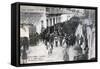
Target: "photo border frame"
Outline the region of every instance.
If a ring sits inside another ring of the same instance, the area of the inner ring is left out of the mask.
[[[15,54],[16,52],[16,57],[15,62],[16,60],[15,66],[19,66],[17,67],[22,66],[29,66],[44,65],[51,65],[62,64],[77,63],[84,63],[93,62],[97,62],[98,60],[97,56],[98,58],[98,54],[97,50],[98,52],[97,44],[98,40],[97,42],[98,38],[97,40],[98,36],[97,38],[98,34],[97,36],[98,32],[97,34],[98,29],[97,31],[98,25],[97,21],[98,23],[98,7],[83,6],[79,6],[69,5],[65,5],[51,4],[36,3],[31,3],[19,2],[15,2],[17,3],[13,3],[13,5],[16,4],[16,13],[14,14],[17,14],[13,16],[16,17],[16,18],[15,22],[16,20],[16,25],[14,29],[15,31],[16,29],[16,33],[14,34],[16,34],[16,38],[14,39],[16,39],[15,43],[16,47],[16,51]],[[85,60],[71,61],[67,61],[53,62],[46,62],[40,63],[42,62],[38,63],[32,63],[20,64],[20,6],[23,6],[21,5],[26,6],[35,6],[50,7],[55,7],[68,8],[72,8],[87,9],[94,9],[96,11],[95,16],[95,30],[96,28],[95,33],[96,35],[95,36],[96,40],[95,38],[95,42],[96,48],[95,46],[95,51],[96,55],[95,53],[96,58],[93,60]]]

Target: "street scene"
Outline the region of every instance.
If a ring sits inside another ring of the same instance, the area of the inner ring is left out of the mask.
[[[22,5],[24,6],[20,6],[20,64],[37,63],[54,62],[71,61],[88,60],[93,60],[96,58],[95,53],[95,12],[96,14],[95,10],[88,9],[74,8],[69,8],[55,7],[51,7],[33,6],[26,6]]]

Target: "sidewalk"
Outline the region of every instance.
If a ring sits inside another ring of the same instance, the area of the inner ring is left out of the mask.
[[[28,56],[27,63],[34,63],[47,62],[53,62],[60,61],[64,61],[63,58],[64,53],[63,52],[64,48],[62,47],[58,47],[60,46],[56,47],[54,46],[52,53],[53,54],[48,55],[48,50],[46,48],[45,44],[41,42],[42,43],[40,43],[36,46],[31,46],[29,47]]]

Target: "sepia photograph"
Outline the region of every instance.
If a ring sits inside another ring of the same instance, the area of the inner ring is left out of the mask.
[[[96,59],[96,38],[96,17],[96,10],[92,9],[88,9],[84,8],[85,9],[80,8],[60,7],[36,6],[20,5],[20,64],[37,63],[55,62],[75,61],[86,60],[92,60]]]

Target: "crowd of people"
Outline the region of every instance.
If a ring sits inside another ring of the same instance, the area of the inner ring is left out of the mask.
[[[91,30],[95,28],[93,27],[95,27],[93,23],[89,24],[87,24],[90,22],[89,19],[83,19],[83,21],[81,21],[79,17],[72,17],[69,21],[62,23],[61,22],[59,26],[59,23],[57,26],[57,24],[52,27],[47,28],[42,34],[43,42],[45,43],[47,50],[49,47],[49,52],[47,53],[52,54],[53,49],[54,45],[56,47],[61,46],[62,48],[65,44],[66,45],[65,48],[64,56],[63,56],[65,61],[82,60],[89,60],[95,58],[95,56],[93,57],[91,57],[93,49],[91,49],[95,46],[92,46],[92,43],[94,43],[90,41],[94,40],[96,40],[91,38],[96,36],[91,36],[93,35],[92,33],[93,31]],[[86,21],[87,23],[85,23]]]

